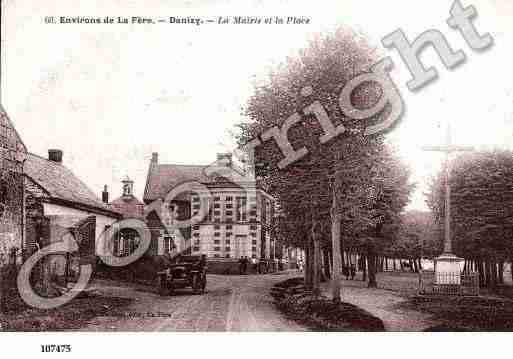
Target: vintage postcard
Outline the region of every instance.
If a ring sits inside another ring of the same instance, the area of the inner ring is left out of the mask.
[[[103,341],[150,337],[158,343],[142,352],[147,354],[178,339],[176,332],[188,332],[189,349],[209,350],[197,332],[253,332],[233,356],[248,352],[248,345],[266,342],[255,332],[288,332],[292,344],[327,331],[335,344],[348,336],[340,332],[359,332],[358,338],[372,338],[368,332],[423,332],[417,345],[432,337],[427,332],[508,332],[513,330],[513,85],[510,72],[513,49],[513,2],[506,0],[357,0],[321,1],[263,0],[133,0],[127,1],[1,0],[0,215],[0,348],[31,335],[25,348],[35,354],[86,354],[94,345],[76,347],[72,338],[99,332]],[[56,341],[42,336],[47,333],[67,334]],[[268,355],[269,345],[251,353],[255,356]],[[303,355],[291,344],[289,355]]]

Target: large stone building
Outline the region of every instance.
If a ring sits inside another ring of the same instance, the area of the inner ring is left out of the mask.
[[[205,254],[208,258],[220,261],[232,261],[246,255],[247,258],[264,259],[273,258],[273,242],[270,233],[274,211],[274,199],[263,190],[247,184],[242,188],[231,180],[217,173],[208,175],[206,170],[207,166],[189,165],[162,164],[158,162],[158,154],[154,153],[150,164],[143,201],[149,206],[160,200],[165,201],[167,195],[175,187],[186,182],[193,181],[200,184],[210,192],[208,205],[204,203],[200,193],[191,192],[178,197],[170,203],[170,211],[177,213],[179,219],[186,219],[198,214],[202,205],[211,209],[200,223],[195,224],[187,231],[183,231],[185,242],[181,244],[173,234],[161,233],[161,241],[171,240],[178,248],[178,252],[182,252],[194,254]],[[243,175],[243,170],[233,163],[231,154],[218,154],[217,162]],[[169,248],[168,244],[162,247]]]
[[[24,233],[24,204],[23,177],[23,162],[25,159],[26,149],[8,117],[4,109],[0,106],[0,163],[1,167],[0,178],[0,266],[6,264],[10,255],[15,251],[19,259],[22,250]]]

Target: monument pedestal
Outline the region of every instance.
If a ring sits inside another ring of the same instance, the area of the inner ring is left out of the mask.
[[[464,259],[458,257],[450,253],[446,253],[441,255],[435,259],[435,284],[440,285],[461,285],[461,269]]]

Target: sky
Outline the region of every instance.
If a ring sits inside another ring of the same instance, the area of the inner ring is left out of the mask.
[[[396,51],[382,48],[381,53],[392,58],[395,66],[391,73],[407,108],[400,124],[389,136],[403,158],[413,169],[412,181],[418,183],[409,208],[426,209],[423,193],[426,189],[426,180],[439,169],[442,158],[439,154],[422,151],[421,146],[440,143],[444,137],[440,124],[451,118],[454,142],[463,145],[511,148],[513,136],[511,61],[513,50],[513,24],[508,20],[513,14],[513,2],[506,0],[464,0],[461,4],[475,6],[479,15],[473,22],[480,33],[490,33],[495,45],[483,52],[472,51],[459,33],[446,24],[452,1],[443,0],[421,1],[379,1],[203,0],[199,1],[131,0],[44,0],[3,0],[1,78],[1,101],[30,151],[45,156],[48,148],[58,148],[64,151],[63,162],[98,195],[106,183],[113,199],[121,194],[121,180],[127,175],[135,180],[135,192],[141,199],[152,152],[158,152],[160,163],[208,164],[215,160],[216,153],[229,150],[234,144],[229,134],[234,124],[242,120],[241,111],[252,91],[252,80],[263,78],[267,71],[304,47],[315,33],[329,31],[341,25],[349,26],[366,34],[372,44],[379,46],[381,38],[400,28],[411,41],[429,28],[441,31],[455,50],[464,50],[468,61],[452,70],[446,69],[432,49],[423,51],[422,59],[426,66],[435,66],[439,74],[439,79],[412,94],[405,85],[411,76]],[[293,16],[310,18],[309,25],[203,25],[158,23],[154,24],[44,24],[45,16],[87,16],[96,17],[115,16],[166,18],[170,16],[236,16]]]

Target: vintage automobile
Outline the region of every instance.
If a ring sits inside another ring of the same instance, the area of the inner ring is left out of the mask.
[[[177,289],[191,287],[194,294],[201,294],[205,292],[207,282],[206,277],[206,257],[204,256],[181,255],[177,257],[176,262],[168,266],[165,270],[158,272],[159,286],[159,291],[160,295],[170,295]]]

